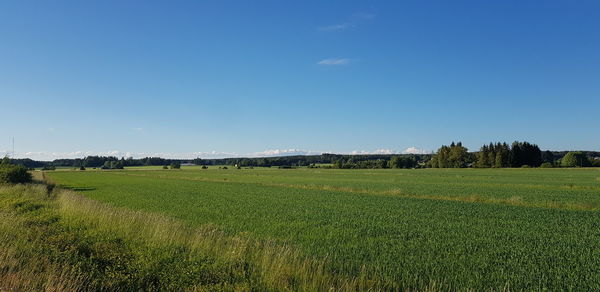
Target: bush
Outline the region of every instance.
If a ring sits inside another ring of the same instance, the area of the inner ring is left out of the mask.
[[[82,171],[87,169],[83,166],[80,166],[79,170],[83,170]]]
[[[169,167],[167,165],[163,165],[162,169],[168,169]]]
[[[543,168],[553,168],[553,164],[549,162],[545,162],[541,164],[540,167]]]
[[[122,162],[120,161],[112,161],[111,164],[111,169],[124,169],[124,166]]]
[[[0,184],[4,183],[4,184],[8,183],[12,184],[21,183],[28,183],[32,181],[32,176],[28,171],[26,167],[19,165],[9,165],[3,164],[0,168]]]
[[[203,169],[207,169],[209,168],[205,165],[204,165],[200,168]]]
[[[174,162],[170,164],[170,168],[173,169],[180,169],[181,165],[179,162]]]
[[[45,166],[40,170],[45,171],[50,170],[54,170],[57,168],[54,166]]]
[[[124,167],[124,166],[123,162],[119,161],[105,161],[101,169],[105,170],[112,169],[123,169]]]

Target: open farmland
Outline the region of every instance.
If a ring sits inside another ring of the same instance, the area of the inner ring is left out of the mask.
[[[405,288],[424,288],[432,285],[449,288],[567,289],[574,288],[600,289],[600,176],[600,171],[592,169],[535,169],[393,170],[251,169],[209,170],[189,169],[177,171],[103,171],[46,172],[46,176],[60,185],[78,191],[87,197],[121,207],[164,214],[193,226],[213,225],[230,235],[243,233],[260,240],[273,240],[299,250],[304,256],[322,261],[328,271],[345,275],[363,275]]]

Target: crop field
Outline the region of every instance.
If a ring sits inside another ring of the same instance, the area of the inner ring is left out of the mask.
[[[328,273],[353,277],[363,277],[384,283],[383,287],[410,289],[538,290],[542,289],[559,290],[563,289],[600,290],[600,171],[596,169],[434,169],[410,170],[264,169],[211,169],[185,168],[180,170],[133,169],[118,171],[50,171],[44,173],[47,179],[65,188],[71,189],[89,198],[112,206],[158,214],[172,218],[189,227],[213,226],[229,236],[243,235],[261,241],[267,241],[296,250],[304,257],[321,263]]]

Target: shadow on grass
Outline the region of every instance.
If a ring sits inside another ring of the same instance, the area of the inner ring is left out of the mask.
[[[84,187],[66,186],[62,186],[60,187],[66,189],[71,190],[77,192],[81,192],[97,190],[96,189],[95,187]]]

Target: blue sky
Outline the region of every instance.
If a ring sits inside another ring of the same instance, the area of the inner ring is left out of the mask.
[[[539,144],[542,149],[573,149],[600,150],[600,1],[88,1],[0,1],[0,154],[10,151],[12,136],[16,142],[16,156],[43,159],[101,154],[123,156],[208,157],[278,155],[288,153],[414,152],[435,150],[442,144],[461,140],[471,151],[488,142],[525,140]]]

